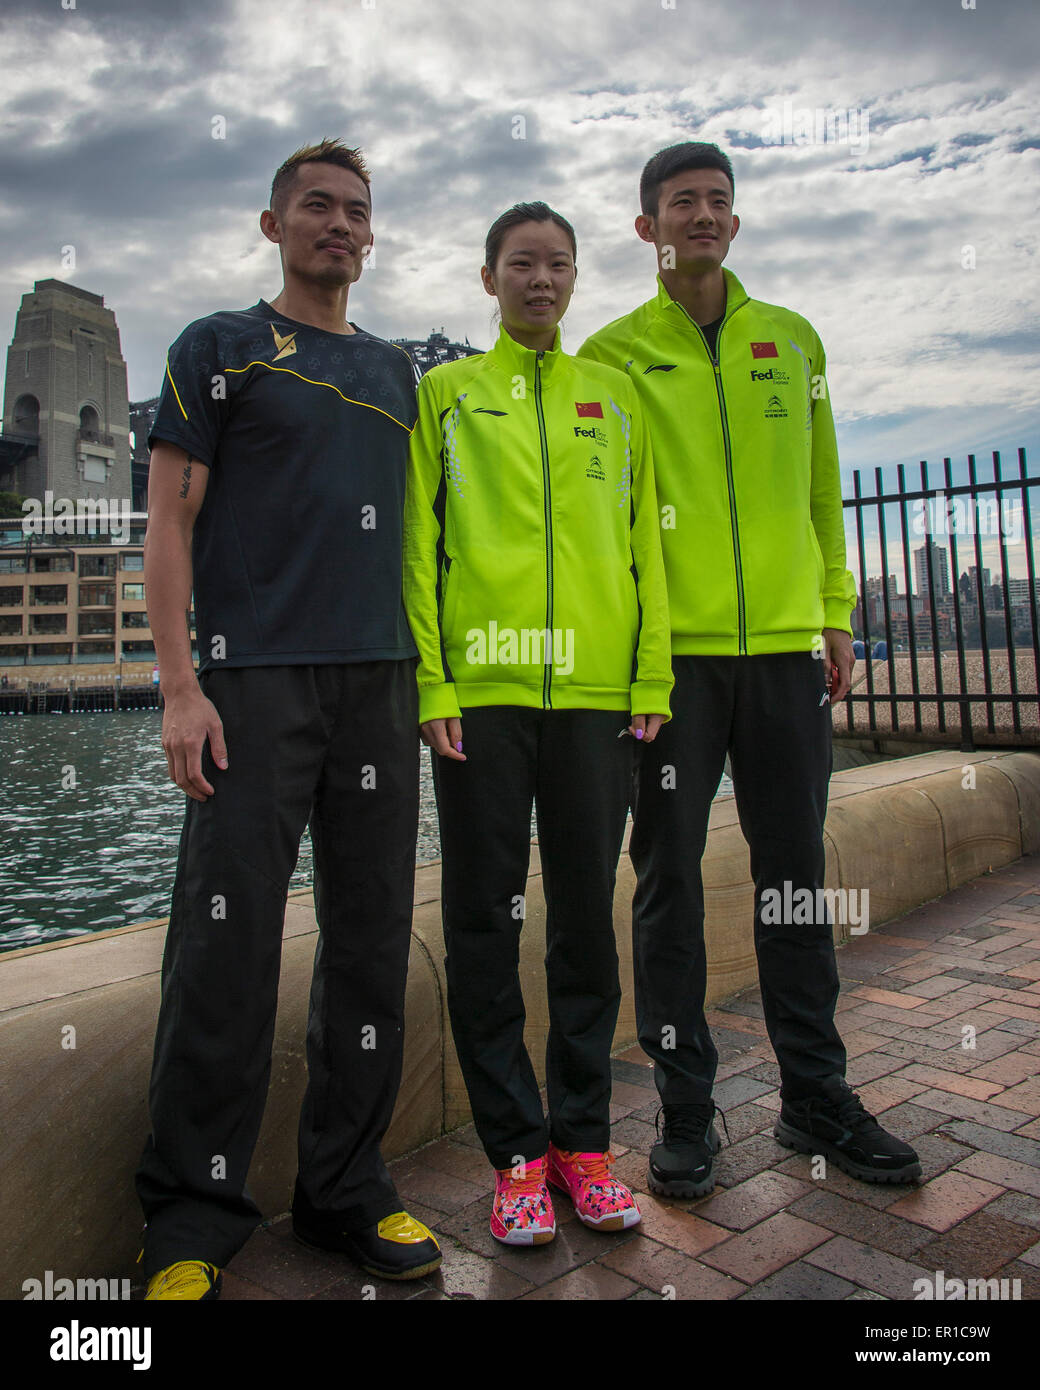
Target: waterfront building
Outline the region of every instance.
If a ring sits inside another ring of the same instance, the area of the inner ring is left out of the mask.
[[[55,498],[131,500],[127,373],[114,313],[105,306],[102,296],[54,279],[36,281],[32,291],[23,295],[7,357],[0,452],[0,490],[42,499],[49,490]]]
[[[143,576],[143,544],[147,517],[134,513],[116,528],[103,521],[95,522],[85,534],[55,535],[56,526],[38,533],[24,530],[24,517],[0,521],[0,678],[6,675],[9,689],[31,682],[60,687],[72,682],[96,681],[136,685],[150,683],[156,654],[146,609]]]

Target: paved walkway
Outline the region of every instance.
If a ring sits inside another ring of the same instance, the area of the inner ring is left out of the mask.
[[[643,1224],[626,1234],[596,1234],[578,1223],[566,1198],[556,1197],[558,1232],[554,1243],[534,1250],[500,1247],[488,1232],[492,1174],[471,1125],[391,1165],[408,1210],[437,1231],[445,1257],[437,1274],[412,1285],[373,1280],[336,1258],[313,1253],[293,1241],[287,1216],[262,1226],[225,1274],[224,1299],[350,1300],[366,1296],[387,1299],[872,1299],[909,1300],[919,1278],[1021,1280],[1021,1300],[1040,1298],[1040,968],[1040,857],[1026,857],[839,949],[839,1021],[849,1055],[848,1077],[867,1107],[921,1154],[925,1181],[912,1188],[861,1184],[832,1167],[825,1178],[813,1179],[810,1158],[781,1148],[770,1133],[778,1107],[778,1072],[766,1037],[758,991],[748,991],[709,1014],[721,1059],[715,1101],[726,1113],[731,1144],[723,1142],[714,1194],[696,1201],[646,1196],[646,1156],[654,1138],[657,1097],[645,1056],[635,1047],[615,1059],[612,1113],[617,1172],[639,1193]]]

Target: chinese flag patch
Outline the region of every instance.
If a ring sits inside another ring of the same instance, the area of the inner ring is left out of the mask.
[[[585,403],[581,403],[575,402],[578,417],[603,419],[603,412],[601,403],[597,402]]]
[[[775,342],[751,342],[752,359],[771,358],[778,358],[778,351]]]

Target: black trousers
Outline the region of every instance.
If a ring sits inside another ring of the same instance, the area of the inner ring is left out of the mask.
[[[414,659],[353,664],[229,669],[203,673],[199,683],[222,717],[230,769],[218,772],[205,749],[202,768],[216,793],[205,802],[187,801],[162,972],[162,993],[150,1091],[151,1133],[137,1175],[137,1190],[146,1216],[145,1276],[181,1259],[203,1259],[224,1267],[261,1219],[245,1185],[268,1089],[286,895],[304,827],[310,822],[315,867],[315,905],[319,929],[307,1032],[308,1085],[300,1115],[297,1197],[315,1211],[336,1214],[343,1229],[361,1229],[402,1207],[378,1150],[395,1102],[401,1072],[405,985],[412,913],[418,802],[417,696]]]
[[[830,704],[820,702],[825,690],[824,663],[807,652],[747,657],[674,656],[673,718],[637,756],[635,813],[629,852],[639,880],[632,909],[639,1044],[654,1062],[658,1090],[665,1104],[700,1102],[710,1099],[718,1058],[704,1015],[706,965],[701,867],[711,805],[729,751],[739,823],[749,846],[755,893],[754,936],[766,1026],[781,1069],[781,1095],[792,1100],[811,1094],[821,1077],[845,1074],[846,1054],[833,1019],[839,986],[828,912],[813,913],[811,922],[776,922],[772,897],[763,921],[763,893],[790,885],[788,902],[802,889],[823,888],[825,868],[823,833],[832,760]]]
[[[566,1150],[601,1152],[609,1148],[610,1052],[620,998],[613,912],[615,874],[627,817],[634,740],[617,736],[631,720],[626,713],[489,707],[462,710],[464,763],[433,757],[442,846],[442,904],[449,1006],[453,1034],[480,1139],[493,1166],[503,1168],[544,1156],[549,1140]],[[532,1064],[523,1041],[525,1012],[517,968],[529,863],[532,800],[535,804],[546,907],[546,967],[550,1022],[546,1056],[549,1120],[547,1125]]]

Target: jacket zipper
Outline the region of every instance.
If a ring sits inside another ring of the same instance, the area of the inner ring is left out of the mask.
[[[725,321],[720,325],[716,338],[716,353],[712,354],[700,325],[695,322],[682,305],[679,306],[695,326],[712,363],[723,432],[725,460],[737,589],[738,613],[738,651],[740,655],[747,655],[746,630],[746,620],[739,534],[733,474],[731,445],[724,394],[722,385],[718,349]]]
[[[545,667],[543,678],[543,708],[551,708],[551,663],[553,635],[553,606],[552,602],[553,586],[551,495],[551,488],[545,424],[541,396],[541,368],[544,351],[539,349],[536,354],[535,381],[535,400],[538,423],[543,476],[543,498],[546,540],[546,634]]]

